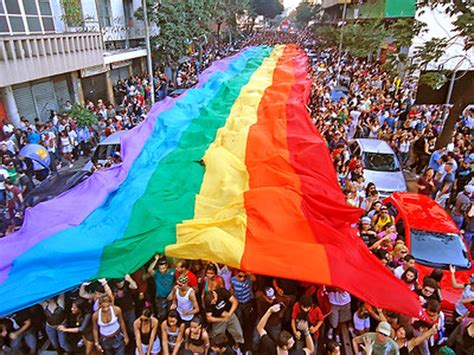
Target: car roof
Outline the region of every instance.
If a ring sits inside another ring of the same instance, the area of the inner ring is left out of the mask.
[[[393,151],[386,141],[375,139],[356,139],[356,140],[359,144],[363,152],[381,153],[384,154],[393,154]]]
[[[456,225],[447,212],[437,203],[429,197],[421,194],[406,192],[395,192],[387,199],[383,201],[386,202],[391,199],[395,202],[396,206],[399,210],[408,226],[414,229],[436,232],[443,233],[452,233],[459,234],[460,232]]]
[[[129,131],[125,130],[123,131],[119,131],[107,137],[102,141],[98,144],[100,145],[119,144],[121,143],[120,140],[121,137]]]

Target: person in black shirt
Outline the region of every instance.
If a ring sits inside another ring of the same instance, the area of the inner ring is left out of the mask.
[[[205,292],[204,297],[204,301],[206,312],[206,319],[211,325],[211,332],[212,336],[218,335],[227,331],[231,334],[234,339],[235,343],[234,347],[237,348],[242,344],[244,344],[243,331],[235,312],[238,306],[238,301],[226,288],[218,288],[212,291]]]
[[[33,325],[31,317],[30,310],[28,309],[23,311],[16,313],[5,318],[10,321],[10,325],[11,326],[7,327],[8,331],[8,335],[10,339],[10,345],[14,354],[22,354],[22,340],[24,339],[28,347],[31,354],[36,354],[37,340],[36,335],[33,329]]]
[[[132,289],[134,290],[138,288],[137,283],[127,274],[124,279],[117,280],[113,289],[114,301],[115,305],[119,307],[122,311],[124,320],[127,327],[128,334],[134,334],[134,327],[133,325],[136,318],[135,313],[135,309],[132,295],[130,291]]]
[[[257,330],[261,338],[260,341],[258,354],[265,355],[287,354],[296,355],[313,354],[314,350],[314,345],[312,337],[309,331],[307,321],[302,321],[297,327],[302,330],[305,338],[306,347],[302,349],[292,349],[295,344],[294,337],[287,331],[281,331],[276,340],[276,342],[272,340],[265,330],[265,326],[271,314],[281,312],[281,304],[277,304],[270,307],[261,319],[257,325]]]

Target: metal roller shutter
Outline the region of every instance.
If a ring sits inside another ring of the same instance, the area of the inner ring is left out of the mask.
[[[39,117],[41,121],[45,122],[50,118],[50,110],[59,111],[53,83],[54,82],[48,81],[32,84],[32,90],[33,94],[36,104]]]
[[[64,111],[64,106],[65,104],[68,100],[72,102],[69,88],[67,80],[61,79],[63,80],[55,80],[54,83],[54,88],[56,95],[57,100],[57,104],[61,113]]]
[[[24,116],[26,118],[32,123],[36,117],[38,117],[36,110],[35,104],[32,91],[30,85],[22,85],[13,87],[13,92],[18,111],[20,116]]]

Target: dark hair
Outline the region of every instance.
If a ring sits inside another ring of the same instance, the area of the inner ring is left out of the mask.
[[[182,259],[178,262],[181,263],[182,267],[186,269],[187,271],[190,267],[190,261],[185,259]]]
[[[404,272],[401,277],[401,280],[407,283],[408,283],[408,281],[406,275],[409,272],[413,273],[415,276],[414,280],[409,282],[415,282],[418,278],[418,270],[413,267],[408,267]]]
[[[276,339],[276,344],[281,348],[288,345],[288,341],[292,338],[292,335],[287,331],[284,330],[280,332]]]
[[[180,317],[178,313],[175,309],[168,311],[167,319],[168,318],[174,318],[178,320],[179,322],[180,318]]]
[[[209,263],[206,268],[206,273],[207,271],[211,271],[214,272],[217,276],[217,268],[215,264],[213,263]]]
[[[80,311],[81,315],[83,316],[91,311],[89,302],[81,298],[77,298],[77,299],[72,302],[72,303],[76,305],[76,306]]]
[[[443,276],[443,271],[439,268],[434,268],[428,277],[434,280],[439,283],[442,279],[444,275]]]
[[[333,352],[335,351],[337,347],[341,347],[341,344],[333,340],[330,340],[327,344],[327,351],[332,353]]]
[[[223,348],[227,347],[227,346],[229,342],[228,337],[224,334],[226,333],[220,333],[210,339],[210,346],[213,347]]]
[[[311,307],[312,303],[312,299],[308,296],[303,296],[300,300],[300,307]]]
[[[430,287],[436,290],[438,289],[438,283],[433,279],[429,277],[425,277],[423,281],[423,287]]]
[[[415,336],[413,327],[408,324],[400,324],[399,328],[403,328],[405,330],[406,334],[406,340],[410,340],[411,339]]]
[[[428,301],[426,308],[426,310],[431,312],[438,313],[439,313],[441,309],[439,301],[432,299]]]
[[[407,262],[409,262],[413,260],[414,260],[416,259],[412,256],[414,255],[408,254],[404,257],[404,261]]]
[[[212,291],[205,291],[203,299],[203,301],[207,308],[208,307],[209,307],[211,303],[214,298],[214,295]]]
[[[197,315],[194,315],[193,318],[192,318],[190,323],[193,323],[202,324],[202,320],[201,316]]]
[[[148,318],[150,318],[152,315],[152,310],[150,308],[146,308],[142,311],[142,315]]]

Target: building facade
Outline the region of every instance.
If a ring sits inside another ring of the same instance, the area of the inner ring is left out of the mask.
[[[141,5],[141,0],[74,0],[76,13],[80,20],[73,24],[68,23],[68,9],[63,9],[61,0],[0,0],[0,122],[7,120],[18,126],[22,115],[32,122],[36,118],[45,121],[49,119],[51,111],[63,112],[66,101],[85,103],[87,99],[95,100],[101,98],[105,101],[115,103],[113,85],[118,81],[146,71],[145,61],[146,53],[144,42],[144,23],[135,18],[134,13]]]

